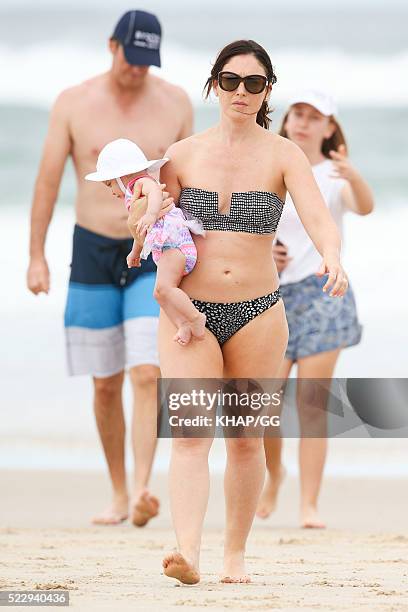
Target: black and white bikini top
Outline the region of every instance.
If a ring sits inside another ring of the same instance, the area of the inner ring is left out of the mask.
[[[205,230],[233,231],[260,234],[269,234],[276,231],[283,209],[284,203],[274,192],[260,191],[233,192],[229,211],[226,215],[219,213],[218,202],[218,193],[199,188],[186,187],[181,190],[179,201],[179,206],[189,214],[201,221]]]

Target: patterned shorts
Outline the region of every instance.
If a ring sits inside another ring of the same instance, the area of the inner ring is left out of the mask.
[[[284,302],[289,330],[289,337],[286,358],[294,361],[298,359],[323,352],[356,345],[361,341],[362,327],[358,320],[354,295],[350,285],[346,295],[340,298],[330,296],[321,290],[326,282],[327,276],[322,278],[312,275],[298,282],[285,284],[280,286],[281,295]]]

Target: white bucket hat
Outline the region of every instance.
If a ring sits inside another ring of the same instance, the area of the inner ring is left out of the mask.
[[[289,105],[291,106],[295,104],[303,103],[311,105],[321,113],[326,116],[336,115],[338,111],[335,99],[328,93],[318,89],[304,89],[296,92],[289,100]]]
[[[123,176],[139,172],[146,169],[152,172],[159,170],[170,158],[165,158],[157,160],[147,160],[142,150],[133,142],[127,139],[121,138],[108,143],[101,151],[98,157],[96,167],[96,171],[85,176],[86,180],[97,182],[116,179]]]

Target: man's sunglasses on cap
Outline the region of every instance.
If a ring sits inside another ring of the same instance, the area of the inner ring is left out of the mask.
[[[231,92],[237,89],[242,81],[245,88],[249,93],[258,94],[264,90],[268,82],[267,77],[262,75],[249,75],[242,77],[234,73],[225,71],[218,74],[218,83],[221,89],[225,91]]]

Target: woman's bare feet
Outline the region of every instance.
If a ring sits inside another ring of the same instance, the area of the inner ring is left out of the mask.
[[[179,327],[177,332],[173,338],[173,340],[177,342],[181,345],[183,346],[188,344],[191,339],[192,334],[190,326],[188,323],[184,323]]]
[[[250,583],[251,581],[250,577],[246,574],[245,569],[244,553],[237,553],[233,554],[224,556],[224,567],[222,575],[220,579],[220,583]]]
[[[256,514],[259,518],[267,518],[276,508],[277,499],[280,486],[286,474],[285,468],[281,465],[278,477],[272,478],[268,474],[265,486],[258,503]]]
[[[153,518],[159,513],[159,500],[154,496],[150,494],[147,490],[143,490],[139,495],[135,497],[131,504],[131,520],[133,525],[139,527],[143,527]]]
[[[305,506],[301,511],[301,528],[307,528],[322,529],[326,528],[326,524],[319,519],[317,508],[314,506]]]
[[[200,574],[197,568],[180,553],[178,552],[174,552],[169,554],[164,558],[162,563],[165,575],[176,579],[185,584],[197,584],[200,580]]]
[[[91,519],[93,524],[100,525],[115,525],[119,524],[124,521],[128,518],[128,499],[127,495],[114,498],[113,503],[101,513],[95,516]]]
[[[230,584],[243,583],[247,584],[251,582],[251,577],[247,575],[243,575],[238,577],[228,576],[222,576],[220,580],[221,583]]]

